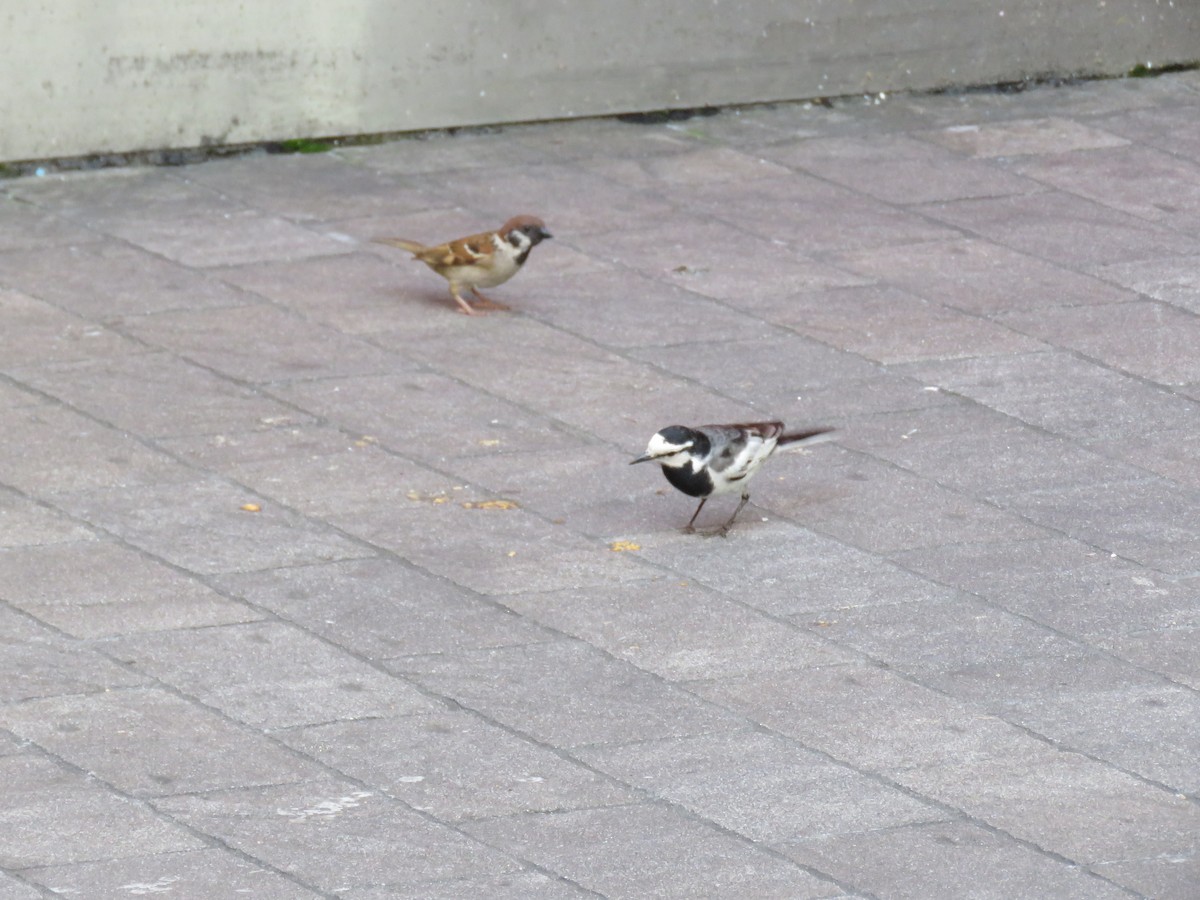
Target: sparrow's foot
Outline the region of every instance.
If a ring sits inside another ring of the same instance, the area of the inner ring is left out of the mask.
[[[459,308],[459,312],[469,316],[484,315],[484,314],[471,306],[466,300],[456,293],[451,293]]]
[[[472,291],[478,302],[478,306],[483,308],[497,310],[506,311],[511,310],[511,306],[495,301],[476,290]]]

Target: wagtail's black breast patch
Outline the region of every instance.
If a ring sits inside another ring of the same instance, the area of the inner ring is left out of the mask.
[[[697,471],[690,465],[674,468],[665,466],[661,467],[667,479],[675,488],[688,495],[695,497],[705,497],[712,493],[714,483],[712,478],[706,469],[701,469]]]

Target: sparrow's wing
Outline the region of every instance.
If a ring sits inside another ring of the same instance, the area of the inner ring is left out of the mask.
[[[423,254],[422,259],[435,268],[448,269],[466,266],[486,269],[491,268],[495,260],[495,246],[492,239],[494,233],[486,232],[456,240],[430,250],[427,257]]]
[[[425,263],[437,272],[442,273],[461,267],[470,266],[487,270],[494,264],[495,246],[492,240],[492,233],[485,232],[434,246],[427,246],[415,241],[399,238],[377,238],[375,242],[404,249],[414,254],[415,258]]]

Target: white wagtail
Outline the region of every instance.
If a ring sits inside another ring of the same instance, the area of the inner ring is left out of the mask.
[[[645,454],[633,460],[630,465],[654,460],[661,464],[665,476],[674,487],[688,495],[703,498],[683,531],[693,533],[695,520],[710,496],[741,489],[741,501],[730,518],[715,532],[724,536],[749,499],[747,483],[764,461],[778,449],[813,442],[831,433],[832,429],[818,428],[800,432],[784,433],[784,423],[777,421],[722,425],[714,424],[691,428],[674,424],[662,429],[651,438]]]

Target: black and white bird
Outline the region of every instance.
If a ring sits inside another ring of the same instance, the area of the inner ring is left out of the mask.
[[[685,494],[702,499],[684,530],[687,534],[694,532],[694,522],[710,496],[741,490],[741,501],[730,518],[715,532],[724,536],[749,499],[747,484],[765,460],[779,449],[794,448],[826,439],[833,429],[817,428],[799,432],[785,433],[785,425],[779,421],[720,425],[714,424],[692,427],[673,425],[658,431],[650,440],[645,454],[629,463],[659,462],[668,481]]]

